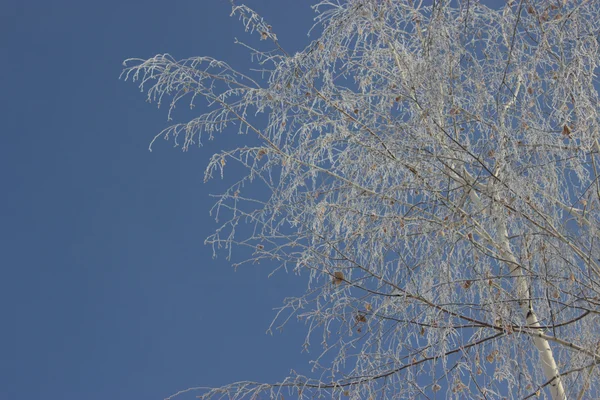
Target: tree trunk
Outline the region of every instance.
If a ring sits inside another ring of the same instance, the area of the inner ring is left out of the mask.
[[[506,224],[502,218],[498,218],[497,231],[500,248],[503,256],[508,262],[510,270],[511,276],[515,277],[517,293],[520,307],[526,317],[527,327],[542,334],[543,332],[533,308],[529,286],[527,280],[523,274],[523,269],[513,253],[509,242]],[[548,381],[552,380],[549,385],[551,394],[553,400],[565,400],[567,399],[558,367],[555,361],[553,353],[549,343],[546,339],[533,335],[533,342],[539,353],[544,373]]]

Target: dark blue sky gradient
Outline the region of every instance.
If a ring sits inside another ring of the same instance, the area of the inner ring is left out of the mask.
[[[217,226],[208,213],[213,201],[208,194],[223,191],[225,182],[218,180],[202,184],[204,168],[211,154],[247,140],[230,131],[186,153],[161,140],[150,154],[147,146],[156,133],[167,126],[166,109],[157,110],[131,82],[118,81],[122,60],[131,57],[147,58],[166,51],[179,59],[203,54],[226,61],[244,71],[251,65],[249,53],[233,41],[245,35],[238,18],[231,18],[228,0],[131,1],[5,0],[0,5],[0,45],[3,61],[0,65],[2,131],[0,146],[2,190],[0,309],[3,321],[0,333],[0,398],[9,400],[42,399],[161,399],[181,389],[196,385],[216,386],[238,380],[276,381],[288,375],[291,368],[307,372],[309,356],[301,352],[305,328],[294,324],[272,337],[265,334],[276,308],[286,295],[303,293],[304,279],[282,274],[266,279],[274,265],[246,266],[235,272],[223,253],[216,260],[203,241]],[[247,0],[248,4],[270,21],[283,46],[294,52],[309,42],[306,33],[312,24],[311,0]],[[175,115],[175,123],[193,115],[183,110]]]

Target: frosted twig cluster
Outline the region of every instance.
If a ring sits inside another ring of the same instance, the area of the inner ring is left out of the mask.
[[[221,225],[207,241],[216,251],[244,246],[254,251],[247,263],[262,261],[309,277],[305,295],[287,299],[272,326],[278,327],[290,318],[300,318],[308,328],[306,346],[322,346],[322,354],[316,357],[312,376],[292,375],[275,384],[240,382],[218,389],[197,389],[202,398],[303,398],[397,399],[436,398],[521,399],[539,396],[555,400],[600,398],[600,257],[599,106],[597,73],[599,58],[600,1],[512,0],[493,10],[473,0],[423,2],[410,0],[325,0],[316,5],[315,40],[300,53],[288,54],[271,26],[246,6],[234,5],[233,12],[259,40],[251,48],[261,73],[241,73],[225,63],[205,57],[177,60],[168,55],[126,62],[123,77],[139,81],[151,101],[170,101],[170,113],[177,102],[205,99],[209,105],[196,119],[170,127],[160,134],[180,141],[184,151],[207,136],[232,128],[253,138],[235,150],[217,153],[208,164],[206,180],[223,173],[233,162],[245,167],[248,173],[217,199],[214,211]]]

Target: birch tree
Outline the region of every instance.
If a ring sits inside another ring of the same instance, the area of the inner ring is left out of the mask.
[[[122,77],[138,82],[151,102],[168,103],[170,118],[177,103],[202,104],[198,118],[172,125],[155,137],[169,138],[185,151],[220,132],[235,134],[240,147],[213,155],[204,178],[221,177],[234,162],[248,171],[217,199],[213,212],[220,225],[206,243],[229,256],[242,246],[253,250],[247,263],[259,261],[307,277],[308,285],[303,296],[286,299],[270,328],[277,328],[293,317],[306,323],[306,345],[319,349],[310,376],[294,374],[273,383],[239,382],[220,388],[190,388],[203,398],[241,398],[460,399],[587,399],[600,397],[600,256],[599,107],[597,71],[599,55],[600,2],[565,0],[509,0],[490,8],[474,0],[324,0],[315,5],[314,39],[304,50],[291,55],[277,38],[276,29],[245,5],[232,3],[232,15],[238,17],[257,44],[244,46],[258,66],[246,73],[206,56],[178,60],[167,54],[126,61]]]

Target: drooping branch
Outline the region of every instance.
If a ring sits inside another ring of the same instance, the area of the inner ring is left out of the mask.
[[[412,1],[349,0],[318,3],[317,39],[296,55],[286,51],[270,25],[247,6],[231,3],[247,30],[258,34],[257,44],[247,44],[261,68],[259,76],[241,73],[225,63],[204,57],[178,61],[167,55],[129,62],[123,76],[138,81],[150,100],[160,103],[170,98],[169,117],[175,116],[175,104],[189,98],[191,107],[203,98],[208,110],[191,121],[169,127],[158,135],[181,140],[183,150],[233,126],[254,138],[236,148],[213,155],[204,178],[221,177],[233,162],[248,171],[218,197],[213,211],[221,226],[206,240],[216,252],[223,247],[235,258],[234,245],[251,249],[252,255],[235,266],[261,261],[307,276],[307,293],[286,300],[271,328],[282,327],[293,317],[307,323],[306,347],[317,334],[323,350],[314,361],[313,378],[293,375],[275,385],[244,382],[208,391],[204,397],[265,395],[274,398],[291,388],[299,398],[322,394],[359,399],[425,397],[441,390],[458,398],[523,398],[539,390],[556,399],[596,395],[600,389],[597,351],[600,305],[599,262],[600,193],[597,169],[599,119],[596,71],[599,59],[600,2],[510,1],[497,10],[472,2],[437,2],[431,7]]]

